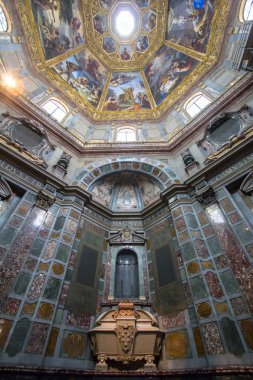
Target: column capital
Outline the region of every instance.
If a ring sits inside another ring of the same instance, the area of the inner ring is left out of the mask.
[[[217,200],[213,188],[209,186],[202,189],[196,193],[196,198],[201,204],[203,208],[207,207],[215,203],[217,203]]]
[[[55,197],[52,196],[42,190],[38,193],[37,198],[35,205],[36,206],[46,211],[51,207],[55,200]]]

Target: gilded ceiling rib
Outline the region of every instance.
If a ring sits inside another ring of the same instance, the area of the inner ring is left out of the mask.
[[[142,79],[148,96],[152,109],[156,109],[156,104],[151,91],[149,86],[145,75],[143,70],[139,71],[141,72]]]

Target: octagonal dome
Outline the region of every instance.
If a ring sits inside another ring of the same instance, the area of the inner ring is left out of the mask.
[[[229,8],[229,0],[222,1],[210,0],[206,1],[202,9],[196,9],[190,0],[103,0],[85,1],[79,0],[65,1],[57,0],[55,8],[45,7],[42,0],[32,0],[18,3],[19,11],[27,40],[30,41],[30,52],[35,68],[63,97],[68,99],[94,121],[125,120],[150,120],[159,119],[213,68],[218,59],[226,25]],[[25,14],[29,14],[28,22]]]

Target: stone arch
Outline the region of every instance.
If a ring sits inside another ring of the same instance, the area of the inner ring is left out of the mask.
[[[177,173],[174,172],[169,166],[162,162],[158,160],[153,160],[148,158],[126,157],[121,157],[119,158],[111,159],[107,159],[96,161],[82,168],[73,180],[71,184],[74,186],[79,186],[87,191],[90,191],[96,181],[106,175],[116,173],[122,171],[126,171],[136,173],[136,172],[143,173],[152,177],[161,184],[161,187],[163,190],[167,188],[171,185],[181,183],[181,181]]]

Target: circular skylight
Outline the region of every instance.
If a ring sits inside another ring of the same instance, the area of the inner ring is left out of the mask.
[[[120,11],[116,18],[116,27],[117,31],[120,36],[126,37],[130,36],[134,29],[135,25],[135,21],[133,15],[127,10],[123,10],[121,11]]]

